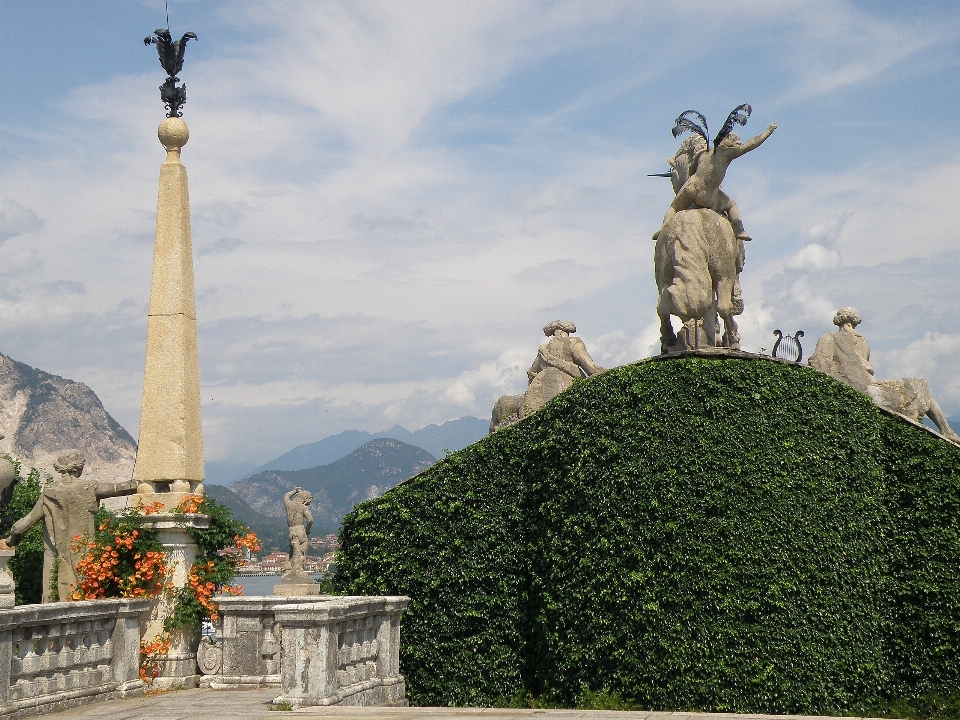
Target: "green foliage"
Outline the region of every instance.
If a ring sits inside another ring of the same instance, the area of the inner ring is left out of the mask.
[[[188,584],[173,591],[174,610],[164,621],[164,630],[169,633],[185,630],[190,633],[198,631],[203,620],[210,619],[215,610],[209,601],[210,596],[222,591],[229,591],[236,572],[236,562],[233,557],[221,552],[228,547],[234,547],[236,538],[245,536],[250,529],[235,519],[230,509],[205,495],[196,512],[209,516],[209,527],[204,529],[189,528],[188,533],[198,546],[198,556],[191,571]],[[185,513],[175,513],[185,519]]]
[[[901,718],[907,720],[960,720],[960,691],[949,697],[945,697],[937,693],[933,693],[910,699],[893,701],[870,709],[869,715],[873,717],[894,718]]]
[[[449,457],[380,498],[361,504],[344,519],[334,585],[341,593],[408,594],[413,600],[403,623],[401,662],[411,703],[438,705],[485,705],[525,697],[545,704],[726,712],[837,713],[939,694],[951,698],[960,684],[960,450],[914,426],[883,414],[865,396],[809,368],[762,360],[688,357],[635,364],[577,383],[535,415]]]
[[[11,560],[8,566],[12,573],[16,584],[15,601],[17,605],[40,603],[42,598],[42,575],[44,548],[43,537],[43,522],[36,524],[22,539],[16,549],[16,555]],[[25,516],[32,510],[42,493],[40,472],[32,467],[25,478],[20,476],[21,464],[8,456],[6,457],[14,463],[17,478],[14,485],[12,497],[6,512],[13,518],[19,519]],[[49,482],[53,479],[48,476],[44,482]]]

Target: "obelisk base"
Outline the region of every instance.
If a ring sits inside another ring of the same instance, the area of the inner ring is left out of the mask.
[[[189,572],[198,555],[198,547],[189,534],[190,529],[205,529],[209,527],[209,516],[197,514],[175,514],[170,512],[175,505],[166,512],[146,516],[143,526],[155,529],[159,532],[159,539],[165,550],[168,569],[168,582],[176,589],[184,587],[189,583]],[[191,632],[178,631],[170,634],[170,647],[165,657],[157,658],[161,674],[153,680],[153,687],[158,689],[195,688],[199,679],[196,661],[196,654],[199,637]],[[163,623],[174,611],[173,598],[165,593],[153,601],[144,639],[149,642],[164,632]],[[162,502],[176,493],[159,493],[142,497],[147,507],[154,497],[160,496]]]

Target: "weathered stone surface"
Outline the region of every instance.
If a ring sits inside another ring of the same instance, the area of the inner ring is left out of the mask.
[[[278,596],[301,597],[316,596],[320,595],[320,588],[319,584],[313,581],[305,572],[304,574],[310,582],[306,583],[298,583],[282,581],[273,586],[273,595]]]
[[[744,264],[744,243],[736,237],[729,221],[714,211],[705,209],[692,209],[679,212],[670,219],[659,233],[655,247],[655,277],[659,294],[657,312],[661,322],[661,352],[720,345],[734,349],[739,348],[739,332],[734,316],[743,312],[743,307],[738,276]],[[680,318],[683,327],[679,339],[671,325],[670,315]],[[717,335],[717,315],[724,321],[724,336]]]
[[[854,308],[844,307],[837,311],[833,321],[839,328],[837,332],[825,334],[818,341],[814,352],[807,362],[810,366],[864,393],[871,384],[875,382],[874,371],[869,361],[870,351],[867,340],[855,329],[863,320]]]
[[[283,496],[284,507],[289,530],[289,559],[285,562],[281,585],[308,586],[314,584],[312,579],[307,574],[304,569],[308,547],[308,538],[313,522],[313,517],[309,510],[309,506],[313,499],[311,493],[298,487]],[[275,587],[274,594],[297,594],[293,592],[277,592]]]
[[[15,586],[14,580],[8,569],[8,564],[15,554],[15,550],[0,549],[0,610],[13,608],[15,605],[15,596],[14,598]]]
[[[277,607],[301,603],[309,599],[304,597],[245,597],[219,596],[217,600],[220,610],[220,619],[216,640],[206,647],[202,641],[200,647],[215,665],[218,649],[220,653],[220,667],[214,671],[213,667],[198,663],[205,676],[200,681],[201,686],[235,689],[247,687],[280,686],[280,629],[276,622],[275,611]]]
[[[589,376],[605,371],[590,356],[582,340],[571,336],[577,329],[571,321],[556,320],[544,327],[543,332],[550,340],[539,347],[537,356],[527,372],[528,388],[523,395],[503,396],[497,400],[492,412],[490,432],[494,432],[536,412],[545,404],[571,386],[575,379]]]
[[[195,300],[187,173],[180,161],[180,149],[190,134],[181,118],[166,118],[159,128],[159,136],[168,153],[160,173],[156,230],[139,442],[134,473],[142,494],[167,489],[176,492],[201,492],[204,478]]]
[[[133,492],[135,484],[129,480],[124,482],[96,481],[81,479],[84,466],[84,457],[74,449],[59,456],[53,467],[61,474],[60,479],[43,486],[42,494],[31,512],[14,524],[5,543],[15,547],[34,524],[43,521],[44,532],[43,602],[51,602],[51,579],[54,563],[58,562],[58,592],[60,601],[70,599],[71,586],[79,586],[75,568],[82,555],[73,551],[73,539],[78,536],[92,539],[94,534],[94,517],[101,498]]]
[[[867,393],[877,405],[919,422],[924,416],[929,417],[938,428],[944,437],[960,444],[960,436],[953,430],[938,404],[932,395],[926,380],[913,378],[875,382],[867,388]]]
[[[405,697],[405,681],[399,671],[400,617],[410,602],[407,597],[352,597],[346,596],[315,602],[276,606],[275,617],[281,628],[281,695],[274,701],[289,703],[296,707],[312,705],[355,705],[396,704]]]
[[[13,494],[13,484],[16,478],[15,465],[5,458],[0,457],[0,534],[5,535],[12,524],[17,518],[7,514],[7,509]],[[0,435],[1,441],[4,435]],[[0,549],[4,549],[1,544]]]
[[[87,462],[85,470],[88,477],[97,480],[127,479],[131,476],[137,447],[133,439],[104,409],[97,395],[84,384],[44,372],[0,354],[0,455],[7,453],[23,462],[27,469],[32,466],[53,473],[53,464],[58,454],[65,448],[75,448],[85,455]]]
[[[140,623],[148,608],[148,600],[114,599],[25,606],[0,612],[0,713],[5,717],[25,717],[117,697],[128,697],[143,693],[143,683],[139,677]]]
[[[826,334],[819,339],[814,353],[808,361],[809,365],[870,396],[876,405],[918,422],[925,416],[932,420],[944,438],[960,444],[960,437],[950,426],[940,407],[933,397],[927,382],[922,379],[910,378],[882,381],[875,381],[873,369],[869,362],[870,348],[865,338],[854,329],[863,321],[860,315],[853,307],[844,307],[837,311],[833,321],[840,329],[836,332]]]

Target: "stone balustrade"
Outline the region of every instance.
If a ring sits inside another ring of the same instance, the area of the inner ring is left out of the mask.
[[[279,686],[281,693],[277,700],[295,705],[372,705],[405,704],[405,683],[399,671],[400,617],[410,601],[405,597],[355,597],[351,596],[218,598],[221,618],[217,642],[202,641],[198,657],[200,669],[208,675],[200,683],[215,689]]]
[[[142,693],[144,685],[139,676],[141,624],[149,613],[149,600],[114,599],[22,606],[15,609],[0,611],[0,717],[18,717],[43,713],[92,702]]]

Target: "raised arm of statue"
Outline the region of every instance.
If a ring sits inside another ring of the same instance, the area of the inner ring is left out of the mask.
[[[95,487],[95,495],[99,499],[118,496],[129,495],[135,493],[137,488],[137,481],[131,479],[123,481],[102,481],[97,483]]]
[[[578,338],[571,338],[571,352],[574,360],[587,376],[591,376],[605,371],[605,368],[598,365],[593,361],[586,348],[584,343]]]
[[[777,127],[776,124],[770,124],[767,129],[760,134],[741,144],[737,150],[736,156],[738,157],[759,147],[765,140],[771,136]]]
[[[29,514],[17,521],[12,527],[9,535],[6,539],[7,544],[11,546],[16,546],[33,526],[43,519],[43,510],[44,498],[42,494]]]
[[[538,358],[543,367],[554,367],[571,376],[576,378],[581,376],[578,365],[575,364],[555,355],[547,349],[550,345],[543,345],[538,351]]]

